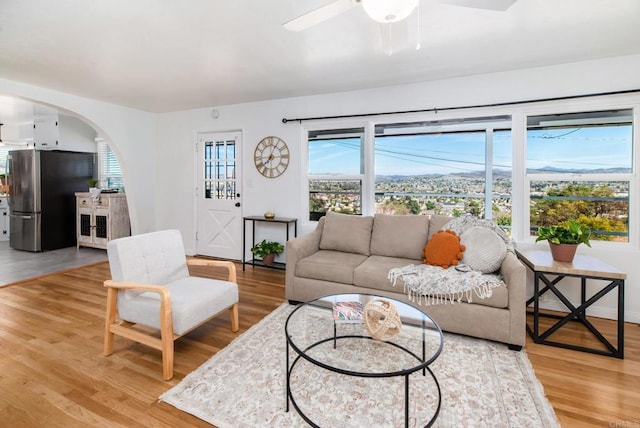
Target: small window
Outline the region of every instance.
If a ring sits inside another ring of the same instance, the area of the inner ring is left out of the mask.
[[[315,221],[326,214],[329,210],[340,213],[362,215],[362,183],[364,175],[363,149],[364,139],[364,128],[359,128],[330,130],[310,131],[308,135],[308,169],[309,207],[309,219]]]
[[[121,191],[124,189],[124,182],[123,177],[119,163],[115,155],[107,143],[103,141],[99,141],[97,144],[97,149],[98,165],[99,171],[98,171],[101,188],[106,189],[117,189]]]
[[[605,174],[630,173],[632,168],[632,110],[627,110],[535,116],[527,118],[527,174]]]
[[[630,184],[633,179],[632,172],[632,109],[621,110],[534,116],[528,118],[527,143],[527,176],[530,198],[529,208],[530,234],[535,236],[539,227],[566,223],[570,220],[575,220],[593,230],[592,239],[621,242],[629,242],[629,208]]]

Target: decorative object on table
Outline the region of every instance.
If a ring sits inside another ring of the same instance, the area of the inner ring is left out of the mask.
[[[87,181],[89,188],[89,192],[92,200],[94,201],[98,201],[100,197],[101,191],[101,190],[97,188],[98,182],[100,181],[92,177],[88,177]]]
[[[333,316],[334,322],[339,323],[360,323],[364,322],[363,312],[364,314],[364,308],[361,302],[351,301],[344,301],[342,302],[335,302],[333,305]]]
[[[565,226],[556,225],[552,226],[541,226],[538,230],[538,235],[535,242],[546,240],[548,241],[553,260],[561,262],[572,262],[578,245],[583,243],[591,248],[590,242],[591,230],[581,225],[576,221],[572,220]]]
[[[284,173],[288,166],[290,158],[290,153],[286,143],[278,137],[273,136],[269,136],[264,138],[258,143],[254,152],[254,160],[257,170],[264,176],[268,178],[275,178]]]
[[[440,230],[430,238],[424,248],[424,264],[440,266],[446,269],[452,265],[457,265],[462,258],[465,247],[460,242],[460,238],[453,230]]]
[[[266,219],[271,219],[275,218],[275,213],[271,211],[268,211],[264,213],[265,220]]]
[[[373,299],[366,304],[364,310],[366,327],[370,335],[376,340],[387,341],[391,339],[399,333],[402,326],[402,324],[396,308],[390,301],[382,299]]]
[[[278,242],[272,241],[263,240],[251,248],[251,252],[256,256],[261,258],[264,265],[269,266],[272,264],[276,256],[280,254],[284,251],[284,246]]]

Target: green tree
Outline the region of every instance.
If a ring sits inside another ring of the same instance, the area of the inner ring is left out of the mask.
[[[605,185],[592,186],[581,183],[572,183],[564,186],[547,190],[548,199],[532,199],[530,207],[531,225],[540,226],[546,226],[559,225],[566,226],[570,220],[575,220],[594,231],[592,239],[607,240],[615,239],[610,235],[598,234],[597,231],[618,232],[626,233],[628,229],[626,214],[628,210],[628,203],[608,200],[593,200],[589,198],[610,198],[614,196],[613,190]]]

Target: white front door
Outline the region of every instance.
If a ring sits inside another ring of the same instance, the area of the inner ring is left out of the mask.
[[[241,132],[228,132],[226,133],[217,133],[199,134],[197,146],[198,158],[198,183],[196,191],[197,199],[197,231],[196,248],[197,254],[227,259],[240,260],[242,251],[241,232],[242,221],[240,203],[240,162]]]

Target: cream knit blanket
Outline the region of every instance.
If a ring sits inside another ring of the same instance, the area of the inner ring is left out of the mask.
[[[411,265],[391,269],[388,273],[388,278],[394,287],[400,278],[404,284],[404,291],[408,293],[409,300],[418,304],[427,306],[435,304],[460,303],[463,298],[472,303],[473,294],[483,299],[492,297],[492,289],[505,284],[500,275],[492,274],[486,274],[468,269],[466,271],[464,265],[452,266],[447,269],[441,267],[422,264],[418,265]]]

